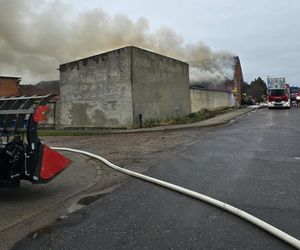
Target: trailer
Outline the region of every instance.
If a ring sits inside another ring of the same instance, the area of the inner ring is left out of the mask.
[[[53,150],[40,139],[37,132],[38,124],[46,119],[46,112],[50,110],[47,104],[55,95],[38,96],[26,96],[0,97],[0,187],[8,187],[10,188],[19,187],[21,180],[27,180],[34,184],[40,184],[49,182],[67,167],[71,162],[68,158]]]

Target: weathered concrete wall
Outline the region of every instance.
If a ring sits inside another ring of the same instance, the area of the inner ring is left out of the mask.
[[[203,109],[212,110],[228,107],[231,107],[235,105],[235,99],[232,93],[228,92],[217,91],[209,90],[194,89],[190,89],[191,107],[191,112],[197,112]]]
[[[60,103],[58,107],[58,111],[59,122],[57,127],[132,127],[138,125],[138,115],[142,114],[144,119],[151,118],[162,119],[184,115],[190,113],[189,79],[188,72],[188,64],[145,50],[135,47],[127,47],[91,57],[60,65]]]
[[[132,50],[132,72],[133,94],[133,110],[134,122],[137,123],[139,114],[142,114],[144,120],[151,119],[165,119],[169,117],[175,117],[185,115],[190,113],[189,79],[188,64],[177,60],[144,50],[133,47]]]
[[[132,101],[131,70],[131,50],[127,48],[120,49],[69,63],[60,65],[60,91],[61,95],[59,109],[59,122],[58,126],[63,127],[127,127],[132,125],[133,118]]]

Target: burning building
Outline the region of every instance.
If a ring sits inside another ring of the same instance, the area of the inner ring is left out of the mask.
[[[243,86],[244,81],[243,76],[241,65],[239,57],[235,57],[234,74],[233,78],[233,82],[234,90],[236,90],[236,93],[235,93],[237,101],[240,105],[241,102],[243,93],[244,93]]]
[[[211,110],[233,106],[241,103],[241,101],[243,90],[243,75],[240,62],[239,57],[233,57],[233,65],[229,66],[233,68],[231,68],[232,73],[227,75],[222,75],[218,72],[214,74],[210,74],[210,78],[206,77],[204,81],[195,81],[193,77],[191,83],[190,87],[191,101],[191,111],[196,112],[202,109],[206,109]]]
[[[20,78],[14,77],[0,77],[0,92],[2,96],[21,95],[37,95],[56,94],[58,98],[51,100],[51,113],[48,123],[53,127],[55,123],[60,128],[77,127],[135,127],[139,125],[140,119],[147,120],[155,119],[160,120],[168,118],[181,116],[204,109],[211,110],[233,106],[241,100],[243,77],[239,57],[234,57],[234,65],[232,65],[232,76],[227,78],[218,71],[212,71],[203,78],[203,69],[198,68],[202,76],[194,79],[187,63],[146,50],[131,46],[111,51],[60,65],[60,81],[44,81],[34,85],[19,85]]]

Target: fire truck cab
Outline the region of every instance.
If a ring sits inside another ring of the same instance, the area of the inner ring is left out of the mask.
[[[268,79],[268,83],[267,98],[268,108],[289,108],[291,107],[291,103],[290,90],[289,85],[285,83],[285,79],[279,82],[273,82]]]

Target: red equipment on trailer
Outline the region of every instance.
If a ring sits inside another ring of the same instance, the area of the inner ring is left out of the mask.
[[[27,180],[35,184],[46,183],[51,180],[71,163],[69,159],[48,147],[37,135],[37,127],[40,122],[46,120],[45,112],[49,109],[46,105],[55,95],[48,95],[44,96],[33,96],[3,97],[0,98],[0,187],[18,187],[21,180]]]

